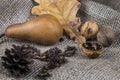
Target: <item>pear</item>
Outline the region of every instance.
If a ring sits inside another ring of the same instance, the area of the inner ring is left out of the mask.
[[[15,38],[24,40],[28,40],[33,42],[47,45],[51,45],[56,43],[61,38],[63,34],[63,28],[62,26],[57,19],[57,18],[54,17],[54,16],[47,14],[43,14],[45,15],[42,15],[38,17],[32,19],[23,23],[20,23],[8,26],[6,30],[5,31],[4,35],[11,38]],[[1,35],[2,37],[4,36],[2,35]]]

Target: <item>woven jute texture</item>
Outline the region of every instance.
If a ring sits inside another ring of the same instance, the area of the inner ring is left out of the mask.
[[[78,45],[73,42],[73,41],[65,39],[65,41],[61,42],[58,43],[53,46],[45,46],[26,41],[16,40],[18,39],[13,39],[5,37],[1,39],[0,40],[1,41],[0,46],[0,56],[3,56],[4,54],[5,48],[11,48],[11,45],[14,44],[20,45],[23,44],[29,44],[43,51],[56,46],[60,48],[60,49],[64,49],[67,45],[71,45],[75,46],[79,49],[78,53],[75,56],[68,58],[67,57],[68,63],[63,65],[62,66],[51,71],[52,77],[48,78],[48,80],[120,80],[120,12],[120,0],[92,0],[94,1],[88,0],[80,0],[80,1],[82,4],[79,16],[81,17],[83,23],[84,22],[88,20],[96,21],[99,25],[100,26],[104,26],[109,27],[115,31],[116,35],[116,39],[113,45],[105,50],[104,52],[99,58],[95,59],[88,59],[82,52],[79,48]],[[4,32],[8,25],[14,24],[17,23],[21,23],[34,17],[30,13],[31,8],[35,5],[32,0],[0,0],[0,27],[1,25],[0,31],[1,29],[0,34]],[[7,71],[1,64],[1,59],[0,62],[0,80],[38,80],[34,78],[43,65],[46,64],[46,63],[38,61],[35,61],[35,63],[31,65],[32,72],[27,75],[28,76],[17,78],[15,78],[11,76],[10,75]]]

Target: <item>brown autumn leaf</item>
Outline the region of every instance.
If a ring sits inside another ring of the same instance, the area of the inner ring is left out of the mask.
[[[79,8],[78,6],[82,5],[80,4],[81,3],[76,0],[34,0],[37,4],[38,2],[38,5],[33,7],[31,11],[31,13],[39,16],[45,14],[50,14],[56,17],[59,21],[63,27],[65,32],[71,39],[75,38],[75,39],[78,43],[82,43],[85,42],[84,36],[83,38],[77,31],[77,30],[81,23],[80,18],[76,17],[77,12]],[[75,30],[72,29],[74,28]]]
[[[76,26],[74,25],[80,24],[80,22],[79,18],[76,17],[76,14],[79,8],[78,9],[78,5],[81,5],[79,4],[81,3],[76,0],[33,0],[40,5],[33,7],[31,13],[37,15],[50,14],[56,17],[62,25],[67,25],[65,24],[72,26]]]

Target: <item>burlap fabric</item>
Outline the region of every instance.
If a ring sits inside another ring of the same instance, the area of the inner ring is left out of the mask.
[[[67,58],[69,62],[59,68],[57,68],[51,71],[52,77],[48,78],[48,80],[120,80],[120,12],[119,14],[120,8],[120,0],[92,0],[94,1],[88,0],[81,0],[82,5],[81,8],[81,14],[77,15],[80,16],[81,16],[82,22],[86,21],[87,20],[92,20],[98,22],[101,27],[101,25],[104,26],[111,27],[116,33],[116,39],[113,45],[105,50],[104,54],[102,54],[99,58],[95,59],[88,59],[82,52],[80,48],[77,54],[75,56],[68,58]],[[30,0],[0,0],[0,25],[2,28],[2,30],[0,31],[2,34],[8,25],[16,23],[20,23],[32,18],[33,17],[35,17],[30,14],[30,9],[34,6],[33,2]],[[29,44],[34,46],[43,51],[56,46],[62,49],[63,49],[68,45],[73,45],[78,47],[79,46],[72,41],[66,39],[66,40],[60,43],[60,42],[53,46],[45,46],[26,41],[17,40],[15,39],[11,39],[6,37],[1,39],[0,39],[2,42],[0,45],[0,56],[3,56],[4,54],[5,48],[10,48],[12,44],[19,44],[17,45],[25,44]],[[1,62],[0,65],[0,80],[36,80],[34,77],[45,63],[44,62],[36,61],[35,62],[35,63],[31,65],[32,72],[27,75],[27,76],[19,78],[16,79],[16,78],[10,76],[8,72],[1,66]]]

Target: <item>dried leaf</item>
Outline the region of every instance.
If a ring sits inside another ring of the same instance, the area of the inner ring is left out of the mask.
[[[56,17],[57,19],[58,17],[59,22],[63,25],[67,24],[68,25],[72,26],[78,24],[80,24],[80,22],[75,22],[79,19],[76,17],[76,14],[79,8],[78,9],[78,5],[81,5],[79,4],[81,3],[76,0],[33,0],[40,5],[33,7],[31,13],[36,15],[49,14],[50,14]]]

